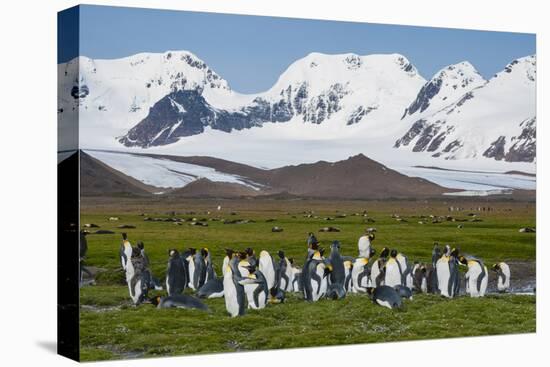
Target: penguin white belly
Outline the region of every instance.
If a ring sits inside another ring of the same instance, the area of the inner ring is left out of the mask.
[[[275,284],[275,271],[272,258],[267,251],[262,251],[260,254],[259,265],[259,269],[264,275],[266,279],[269,289],[273,288]]]
[[[287,292],[292,292],[294,287],[294,273],[291,267],[289,266],[287,269],[286,273],[288,278],[288,283],[285,289],[283,289]]]
[[[293,268],[292,271],[293,275],[292,290],[294,292],[301,292],[298,282],[300,281],[301,274],[301,270],[296,268]]]
[[[510,285],[510,275],[511,275],[509,266],[505,263],[499,263],[502,274],[497,276],[497,289],[502,292],[506,291],[509,289]],[[504,280],[503,278],[504,275]]]
[[[437,261],[436,266],[436,270],[438,283],[437,286],[441,294],[446,297],[450,297],[448,290],[449,283],[450,279],[450,272],[448,259],[441,258]]]
[[[367,276],[363,277],[360,281],[359,279],[359,275],[365,270],[363,265],[355,265],[352,269],[352,292],[355,293],[362,293],[366,292],[366,288],[369,284],[369,280]]]
[[[402,284],[401,279],[402,281],[399,265],[395,260],[390,259],[386,265],[385,284],[386,285],[391,287],[395,287],[396,285],[400,285]]]
[[[166,276],[166,287],[167,293],[168,295],[172,294],[170,292],[170,278],[168,274]]]
[[[130,283],[132,278],[134,277],[135,271],[134,267],[131,261],[128,261],[126,265],[126,280],[129,285]]]
[[[325,265],[321,263],[317,266],[316,271],[317,275],[321,278],[320,285],[315,281],[312,281],[312,288],[313,290],[312,295],[312,299],[313,301],[317,301],[326,294],[328,283],[327,277],[324,276],[325,270]]]
[[[135,284],[133,288],[130,292],[130,296],[135,306],[136,305],[137,305],[139,301],[142,291],[141,284],[142,282],[140,278]],[[131,284],[130,287],[131,289]]]
[[[390,309],[392,309],[392,308],[391,304],[387,301],[378,299],[376,299],[377,304],[379,304],[381,306],[386,307]]]
[[[254,298],[254,291],[260,286],[257,284],[245,284],[244,287],[245,292],[248,304],[248,308],[257,309],[259,309],[258,308],[255,303]]]
[[[363,236],[359,238],[358,245],[359,257],[363,257],[368,258],[370,257],[370,247],[371,245],[368,236]]]
[[[195,290],[195,287],[193,283],[195,269],[195,265],[192,257],[188,257],[188,261],[189,277],[189,281],[188,285],[191,289]]]
[[[480,297],[480,293],[478,289],[478,284],[477,286],[478,279],[482,272],[481,268],[477,262],[473,265],[469,265],[467,273],[465,277],[466,279],[467,287],[466,291],[469,292],[470,296],[475,298]]]
[[[427,281],[426,277],[423,277],[421,283],[421,290],[423,293],[427,293]]]
[[[218,292],[210,294],[207,298],[211,299],[214,298],[219,298],[224,297],[224,292],[223,290],[220,292]]]
[[[224,296],[226,308],[227,312],[233,317],[238,316],[239,312],[239,306],[237,296],[237,291],[234,284],[231,271],[227,271],[224,277],[223,283],[224,287]]]
[[[370,282],[370,286],[376,288],[377,286],[376,280],[379,276],[380,274],[380,270],[378,261],[377,261],[373,263],[371,270]],[[383,278],[380,285],[384,285],[384,283]]]
[[[480,296],[483,297],[484,297],[487,289],[488,279],[488,274],[486,266],[484,266],[485,275],[481,282],[480,291]]]
[[[227,256],[225,256],[224,260],[223,258],[222,271],[222,276],[224,276],[227,270],[226,270],[228,267],[229,261],[229,257]]]

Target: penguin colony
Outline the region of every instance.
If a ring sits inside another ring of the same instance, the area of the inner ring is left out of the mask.
[[[411,263],[405,255],[394,249],[382,248],[377,258],[372,244],[375,239],[374,231],[370,227],[358,241],[358,257],[345,256],[341,254],[341,245],[338,240],[331,243],[329,255],[325,256],[325,250],[312,232],[306,239],[307,251],[302,268],[297,267],[292,258],[286,258],[284,251],[278,251],[276,258],[266,251],[255,252],[251,247],[240,251],[226,248],[220,275],[214,270],[210,251],[206,248],[199,249],[191,248],[181,252],[175,249],[169,249],[165,285],[167,296],[158,296],[148,299],[148,291],[152,289],[163,290],[159,280],[152,275],[149,269],[149,261],[142,242],[138,242],[136,248],[131,245],[127,236],[124,232],[119,254],[130,296],[134,304],[150,303],[159,308],[190,308],[208,311],[208,307],[199,298],[224,298],[226,309],[231,317],[244,315],[247,309],[263,309],[269,304],[283,303],[287,292],[301,293],[305,301],[315,302],[323,298],[336,300],[344,298],[347,293],[367,294],[375,304],[392,309],[400,309],[403,305],[403,299],[413,300],[413,293],[429,293],[451,298],[459,296],[461,281],[459,266],[467,267],[464,277],[465,293],[471,297],[482,297],[486,294],[488,281],[488,269],[480,259],[463,255],[456,249],[434,243],[431,264]],[[510,286],[510,267],[501,261],[490,268],[497,274],[497,291],[506,293]],[[193,290],[197,297],[182,293],[188,288]]]

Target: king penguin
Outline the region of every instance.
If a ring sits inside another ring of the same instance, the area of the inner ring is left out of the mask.
[[[436,262],[436,267],[438,286],[439,293],[445,297],[450,298],[458,295],[459,274],[458,269],[458,258],[457,260],[458,251],[454,249],[452,251],[447,244],[444,253]]]
[[[390,256],[385,265],[385,271],[384,284],[390,287],[394,287],[397,285],[403,285],[403,271],[400,263],[396,258],[398,254],[396,250],[391,250]]]
[[[278,266],[280,274],[279,288],[286,292],[293,291],[293,281],[294,275],[290,261],[285,255],[284,251],[280,250],[278,253],[279,259]]]
[[[291,264],[292,273],[293,273],[292,289],[294,292],[303,293],[302,274],[302,269],[294,265],[294,261],[291,257],[289,260]]]
[[[401,253],[396,254],[396,259],[400,265],[401,273],[402,271],[402,282],[401,284],[411,289],[412,289],[413,285],[412,268],[406,256]]]
[[[255,309],[264,309],[269,299],[269,290],[266,278],[260,270],[245,261],[241,261],[239,264],[239,271],[244,278],[249,278],[255,280],[255,282],[251,284],[245,284],[244,288],[248,303],[248,308]]]
[[[428,284],[427,285],[427,289],[428,293],[437,294],[439,293],[437,274],[436,266],[437,262],[442,256],[441,250],[439,247],[439,243],[435,241],[432,251],[432,259],[431,266],[428,270],[426,275]]]
[[[369,265],[369,259],[364,257],[360,257],[355,260],[351,273],[352,293],[366,293],[368,288],[370,287],[370,282],[371,270]]]
[[[484,297],[486,291],[488,280],[488,275],[486,267],[481,260],[475,259],[468,259],[463,256],[460,256],[459,259],[460,264],[465,265],[469,268],[465,275],[466,293],[475,298],[480,297]]]
[[[352,278],[353,266],[354,265],[352,260],[344,260],[345,277],[345,281],[344,286],[346,293],[351,292],[352,292],[353,284]],[[369,272],[369,276],[370,278],[370,274]]]
[[[330,270],[325,263],[322,256],[322,250],[317,250],[309,255],[307,260],[302,270],[302,280],[305,300],[312,302],[315,302],[325,295],[326,293],[328,283],[327,276]]]
[[[333,299],[341,299],[345,297],[346,293],[345,285],[346,277],[346,273],[343,259],[340,253],[341,245],[339,241],[334,241],[331,245],[331,252],[327,260],[327,261],[331,268],[329,279],[329,284],[327,290],[327,297]]]
[[[369,259],[374,253],[372,253],[372,242],[374,241],[375,237],[374,233],[371,232],[367,230],[364,235],[360,237],[358,241],[358,245],[359,257],[361,257]]]
[[[415,263],[412,270],[413,284],[413,288],[416,292],[423,293],[428,293],[428,286],[427,269],[426,265],[416,262]]]
[[[371,274],[370,279],[371,279],[370,283],[372,287],[377,287],[384,284],[384,270],[388,255],[389,255],[389,249],[384,247],[381,252],[377,260],[373,262],[370,270]]]
[[[203,311],[209,311],[208,307],[198,299],[192,296],[183,294],[174,294],[176,295],[167,296],[163,297],[159,296],[154,297],[150,300],[152,304],[158,308],[172,308],[193,309],[197,309]]]
[[[387,308],[392,309],[398,309],[402,307],[402,300],[400,296],[394,288],[384,285],[378,287],[374,288],[369,288],[368,291],[370,294],[374,303]]]
[[[258,267],[265,277],[267,283],[270,290],[276,286],[277,281],[276,276],[277,271],[274,260],[271,255],[267,251],[263,250],[260,254],[258,262],[259,266]]]
[[[246,308],[246,298],[244,290],[244,284],[251,284],[244,278],[240,275],[238,267],[240,260],[239,256],[233,255],[228,264],[228,267],[225,272],[223,281],[224,293],[224,298],[227,312],[233,317],[244,315]]]
[[[497,275],[497,291],[503,293],[508,291],[510,287],[510,274],[511,276],[509,265],[504,262],[493,264],[492,269]]]
[[[134,305],[138,305],[142,303],[147,296],[150,283],[151,283],[151,275],[146,265],[145,259],[143,257],[140,248],[134,248],[129,262],[126,268],[130,268],[130,263],[134,273],[128,282],[129,292]]]
[[[170,249],[169,252],[169,257],[166,275],[166,286],[167,292],[169,296],[182,293],[186,287],[188,283],[186,276],[185,268],[179,253],[176,249]]]
[[[134,274],[134,270],[131,264],[131,258],[133,251],[132,246],[127,237],[127,233],[122,233],[122,237],[123,239],[121,244],[119,254],[120,252],[121,265],[126,275],[126,281],[129,282]]]

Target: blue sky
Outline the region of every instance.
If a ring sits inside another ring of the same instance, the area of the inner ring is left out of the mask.
[[[82,6],[80,10],[80,55],[96,58],[118,58],[141,52],[163,52],[167,50],[187,50],[193,52],[228,82],[234,90],[244,93],[261,92],[272,86],[282,72],[294,61],[314,51],[332,54],[352,52],[362,55],[377,53],[399,53],[405,55],[427,79],[444,66],[466,60],[470,61],[484,77],[489,78],[513,59],[536,53],[535,35],[527,34],[374,24],[218,14],[116,7]],[[59,62],[63,62],[75,56],[73,47],[65,47],[61,39],[58,55]]]

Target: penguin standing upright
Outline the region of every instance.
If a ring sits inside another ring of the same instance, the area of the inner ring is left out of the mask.
[[[351,281],[352,285],[351,288],[353,293],[365,293],[371,285],[370,283],[371,270],[369,266],[369,259],[362,257],[356,259],[353,265],[351,273]]]
[[[385,285],[393,288],[397,285],[403,285],[403,271],[400,263],[397,259],[397,254],[398,254],[396,250],[391,250],[390,256],[385,265],[385,270],[384,283]]]
[[[381,252],[377,260],[373,262],[370,271],[371,272],[370,279],[370,283],[372,287],[377,287],[384,284],[384,270],[388,255],[389,255],[389,249],[384,247]]]
[[[331,245],[331,252],[328,258],[328,264],[330,264],[331,268],[329,279],[329,283],[327,291],[327,297],[334,299],[340,299],[345,297],[346,293],[345,285],[346,277],[346,273],[343,259],[340,253],[341,245],[339,241],[334,241]]]
[[[280,250],[278,253],[279,259],[278,266],[280,274],[280,281],[279,288],[285,292],[292,291],[293,287],[294,273],[292,269],[292,265],[289,260],[285,255],[284,251]]]
[[[322,256],[322,250],[318,250],[309,254],[306,262],[302,270],[302,280],[305,300],[312,302],[316,301],[326,294],[328,282],[327,275],[330,270],[325,263]]]
[[[277,270],[273,259],[271,255],[266,251],[264,250],[260,252],[258,263],[259,269],[264,275],[270,290],[279,284],[277,284],[276,274]]]
[[[132,246],[127,237],[127,233],[122,233],[122,237],[123,239],[121,244],[119,253],[121,261],[121,265],[126,274],[126,281],[129,282],[134,273],[134,270],[131,264],[131,258],[133,251]]]
[[[468,270],[465,275],[466,291],[467,294],[474,298],[480,297],[484,297],[486,291],[488,280],[488,275],[486,267],[481,260],[475,259],[467,259],[463,256],[460,256],[459,259],[460,264],[468,266]]]
[[[427,269],[426,265],[416,262],[415,263],[412,270],[413,284],[413,289],[420,293],[428,293],[428,284]]]
[[[497,276],[497,290],[502,293],[507,292],[510,287],[510,274],[511,276],[509,265],[504,262],[500,262],[493,265],[492,270],[496,272]]]
[[[367,230],[364,235],[360,237],[358,241],[358,245],[359,257],[367,258],[368,260],[371,256],[375,255],[374,254],[371,243],[375,240],[375,235],[371,231]]]
[[[345,276],[345,281],[344,286],[346,293],[352,291],[353,285],[352,277],[353,267],[353,261],[349,260],[345,260],[344,262]],[[368,276],[370,277],[370,272]]]
[[[251,283],[241,276],[238,267],[240,260],[239,256],[233,255],[229,262],[223,279],[224,297],[227,312],[233,317],[244,315],[246,308],[246,298],[243,285]]]
[[[182,293],[186,287],[188,283],[188,281],[186,277],[185,266],[180,256],[179,252],[175,249],[171,249],[169,252],[169,258],[166,275],[166,289],[169,296]]]
[[[291,257],[289,260],[291,264],[291,270],[293,274],[292,289],[295,292],[303,293],[302,274],[302,269],[294,265],[294,261]]]
[[[244,288],[248,303],[248,308],[257,309],[264,309],[269,299],[269,290],[266,278],[260,270],[245,261],[241,261],[239,264],[239,271],[243,277],[257,280],[251,284],[245,284]]]
[[[396,259],[399,263],[402,274],[402,280],[401,284],[411,289],[413,288],[412,268],[406,256],[401,253],[396,254]]]
[[[137,248],[133,248],[132,254],[130,261],[127,265],[127,269],[130,268],[130,263],[133,270],[133,274],[128,282],[130,296],[135,306],[136,305],[141,304],[147,296],[150,283],[151,283],[151,275],[148,269],[147,269],[145,260],[142,255],[141,250]]]
[[[228,267],[230,259],[233,255],[236,252],[232,249],[230,249],[226,248],[225,251],[226,255],[223,260],[222,267],[222,276],[225,275],[225,272]]]
[[[439,243],[435,241],[432,251],[432,258],[431,267],[427,271],[426,277],[428,282],[427,289],[428,293],[437,294],[439,293],[437,274],[436,266],[437,262],[442,256],[441,250],[439,247]]]
[[[458,295],[460,278],[459,279],[458,260],[458,250],[454,249],[452,251],[448,245],[447,245],[443,254],[436,263],[436,267],[438,286],[439,293],[445,297],[452,298]]]
[[[205,264],[205,274],[206,272],[204,284],[205,283],[209,280],[217,277],[217,275],[213,266],[212,260],[211,258],[211,254],[207,247],[203,249],[203,250],[205,254],[204,258]]]
[[[194,248],[189,248],[188,250],[184,252],[184,263],[186,266],[187,270],[187,274],[186,274],[188,282],[188,287],[192,289],[196,289],[194,287],[194,283],[193,282],[195,278],[195,257],[197,253],[196,249]]]

